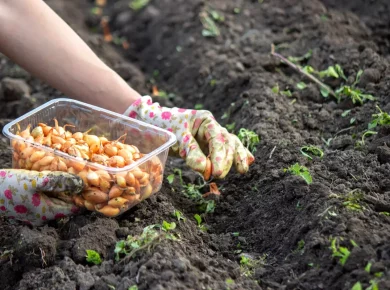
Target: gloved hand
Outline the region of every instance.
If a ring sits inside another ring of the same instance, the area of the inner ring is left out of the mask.
[[[170,131],[176,135],[178,141],[175,145],[171,147],[171,153],[186,160],[186,163],[190,168],[203,174],[206,169],[206,154],[211,158],[211,175],[219,179],[224,178],[230,170],[233,162],[237,171],[242,174],[247,172],[250,164],[254,163],[254,157],[235,135],[230,133],[218,123],[210,112],[205,110],[190,110],[178,108],[170,108],[162,107],[157,103],[153,103],[150,96],[145,96],[140,98],[136,101],[126,110],[124,114],[131,117]]]
[[[68,173],[58,172],[42,171],[42,172],[18,169],[0,169],[0,215],[1,215],[37,226],[41,225],[47,220],[51,220],[68,216],[77,213],[79,208],[71,204],[72,195],[82,192],[83,186],[83,182],[80,177]],[[68,202],[63,201],[68,199]]]

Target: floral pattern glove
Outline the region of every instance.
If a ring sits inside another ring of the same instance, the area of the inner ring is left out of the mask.
[[[71,196],[81,192],[83,188],[83,181],[78,176],[62,172],[56,172],[42,171],[42,172],[18,169],[0,169],[0,215],[4,216],[37,226],[42,225],[46,221],[65,217],[77,213],[79,208],[71,204]],[[68,199],[68,202],[63,201]]]
[[[211,175],[219,179],[225,178],[234,163],[236,170],[240,173],[246,173],[250,164],[254,162],[254,157],[235,135],[231,134],[224,128],[218,124],[213,116],[209,111],[203,110],[190,110],[178,108],[170,108],[162,107],[157,103],[153,103],[151,96],[144,96],[137,100],[126,110],[124,114],[131,117],[172,132],[176,135],[178,141],[175,145],[171,147],[171,155],[179,156],[186,160],[186,163],[190,168],[203,174],[206,170],[207,162],[206,160],[209,156],[211,163]]]

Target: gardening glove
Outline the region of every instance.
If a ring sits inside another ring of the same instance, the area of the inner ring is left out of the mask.
[[[213,116],[209,111],[203,110],[190,110],[178,108],[170,108],[162,107],[157,103],[153,103],[150,96],[143,96],[136,101],[126,110],[124,114],[131,117],[172,132],[175,134],[178,142],[170,149],[170,155],[179,156],[186,160],[186,164],[194,170],[203,174],[206,180],[208,179],[204,173],[208,170],[207,159],[211,160],[211,175],[216,178],[221,179],[225,177],[231,168],[233,161],[237,171],[242,174],[246,173],[250,164],[254,163],[254,157],[235,135],[231,134],[224,128],[218,124]]]
[[[80,177],[68,173],[58,172],[42,171],[42,172],[18,169],[0,169],[0,215],[5,216],[11,219],[15,219],[36,226],[42,225],[46,221],[65,217],[77,213],[79,208],[71,204],[71,195],[76,194],[81,192],[83,188],[83,182]],[[68,202],[62,201],[68,199]]]

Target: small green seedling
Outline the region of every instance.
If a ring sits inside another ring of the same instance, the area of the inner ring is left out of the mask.
[[[372,263],[370,262],[369,261],[365,267],[365,271],[368,273],[372,272],[371,271],[371,269]]]
[[[379,111],[379,113],[375,114],[372,115],[373,119],[368,125],[368,129],[370,130],[378,126],[379,125],[390,125],[390,115],[387,113],[382,111],[378,105],[376,107]]]
[[[288,59],[290,62],[297,64],[303,61],[309,60],[311,58],[313,53],[312,50],[310,50],[302,56],[298,57],[295,57],[289,56]]]
[[[302,90],[306,88],[307,87],[306,83],[302,82],[298,82],[300,83],[296,83],[298,84],[296,85],[299,90]]]
[[[389,216],[390,216],[390,213],[388,212],[379,212],[380,215]]]
[[[195,104],[194,108],[195,110],[199,110],[203,109],[204,105],[203,107],[203,104]]]
[[[363,288],[361,282],[360,283],[359,281],[355,283],[351,289],[352,290],[363,290]]]
[[[336,194],[331,194],[330,197],[334,197],[343,200],[343,201],[342,205],[351,211],[361,211],[365,210],[365,208],[361,203],[364,197],[364,193],[359,189],[355,189],[351,191],[345,196],[341,196]]]
[[[316,156],[322,159],[324,154],[322,150],[318,147],[313,145],[309,145],[301,147],[300,152],[306,157],[311,160],[314,158],[311,156]]]
[[[339,74],[336,71],[335,67],[331,66],[330,65],[327,69],[322,71],[318,72],[319,77],[322,78],[328,77],[339,78]]]
[[[142,250],[150,250],[151,248],[165,239],[166,239],[175,241],[179,239],[172,233],[169,232],[176,227],[176,223],[168,223],[164,221],[162,225],[156,224],[147,226],[143,230],[142,234],[137,236],[133,236],[129,235],[125,240],[121,240],[117,242],[114,251],[115,255],[115,260],[119,261],[122,256],[124,256],[128,259],[132,258],[136,253]]]
[[[289,90],[283,90],[285,91],[280,91],[280,94],[288,97],[292,97],[292,92]]]
[[[135,11],[138,11],[142,9],[148,5],[150,1],[151,0],[131,0],[129,6],[129,7]]]
[[[234,121],[233,123],[227,124],[225,126],[227,130],[231,133],[233,133],[235,128],[236,123]]]
[[[369,130],[368,130],[362,135],[361,140],[357,141],[356,144],[357,147],[361,147],[365,145],[365,139],[367,136],[376,135],[377,133],[377,132]]]
[[[365,101],[369,100],[374,101],[375,99],[372,95],[368,94],[363,94],[360,89],[355,88],[348,86],[343,86],[341,87],[335,91],[338,102],[340,102],[343,97],[349,98],[351,99],[353,104],[358,104],[362,105]]]
[[[202,11],[199,16],[200,16],[200,20],[203,26],[202,35],[205,37],[216,37],[220,35],[220,31],[213,18],[213,17],[209,11]]]
[[[299,176],[303,178],[307,184],[311,184],[312,182],[312,177],[307,167],[303,166],[302,167],[299,163],[295,163],[295,164],[286,169],[284,169],[284,172],[290,172],[291,174]]]
[[[253,259],[247,256],[243,255],[241,255],[240,266],[240,270],[243,276],[247,277],[251,277],[254,273],[255,268],[261,265],[265,265],[265,263],[266,255],[265,255],[259,259]]]
[[[202,223],[202,219],[200,215],[199,214],[195,214],[194,217],[197,222],[198,226],[200,230],[205,232],[207,231],[207,227],[203,224]]]
[[[179,181],[182,187],[182,191],[181,191],[184,195],[197,203],[198,209],[199,210],[206,213],[210,213],[214,212],[215,208],[215,201],[213,200],[208,200],[204,199],[202,194],[201,191],[208,183],[204,181],[203,180],[203,184],[195,185],[197,184],[190,184],[192,183],[185,184],[182,178],[182,172],[179,168],[174,168],[174,173],[167,176],[167,180],[171,185],[173,183],[176,175],[180,176],[179,177]]]
[[[100,265],[102,262],[101,258],[99,253],[93,250],[86,250],[87,256],[86,254],[86,258],[87,262],[92,263],[96,265]]]
[[[293,252],[293,253],[302,255],[304,252],[305,242],[304,240],[300,240],[297,245],[297,247]]]
[[[162,224],[162,230],[167,231],[174,230],[176,227],[176,223],[174,222],[170,223],[164,220]]]
[[[186,219],[181,211],[177,210],[174,210],[173,215],[173,216],[177,218],[178,222],[179,221],[181,220],[186,221]]]
[[[128,290],[138,290],[138,286],[136,285],[134,285],[130,287],[129,286]]]
[[[339,263],[343,266],[344,266],[348,259],[351,253],[349,249],[346,247],[342,247],[339,245],[339,241],[337,238],[333,238],[332,240],[331,238],[331,243],[332,257],[336,257],[339,258]],[[358,245],[352,240],[350,240],[352,246],[357,247]],[[343,238],[340,239],[343,240]]]
[[[279,85],[277,84],[271,89],[273,93],[278,94],[280,89],[279,90]]]
[[[244,146],[248,148],[248,150],[252,152],[253,153],[257,151],[256,146],[260,143],[260,139],[258,135],[253,131],[243,128],[241,128],[237,136],[243,144]]]

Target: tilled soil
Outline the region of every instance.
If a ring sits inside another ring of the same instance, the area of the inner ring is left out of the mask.
[[[378,107],[390,113],[389,95],[390,91],[390,4],[386,1],[341,0],[210,1],[152,0],[143,10],[135,11],[129,8],[129,1],[109,1],[103,11],[115,40],[125,37],[130,45],[125,49],[120,46],[104,42],[99,25],[101,16],[92,14],[93,1],[47,0],[49,4],[82,36],[101,57],[135,88],[143,94],[151,94],[153,86],[168,93],[168,97],[154,97],[163,105],[193,108],[202,104],[223,125],[235,124],[234,133],[243,127],[255,131],[262,139],[255,152],[256,162],[245,176],[231,172],[225,180],[217,181],[222,194],[215,198],[215,211],[202,216],[208,231],[202,231],[195,222],[196,202],[180,193],[183,189],[177,178],[171,185],[166,180],[160,193],[115,219],[100,218],[94,215],[78,216],[34,229],[1,221],[0,289],[127,289],[135,284],[140,289],[353,289],[390,289],[390,195],[390,128],[385,125],[370,129],[377,133],[362,137]],[[2,124],[61,94],[36,79],[5,58],[1,56]],[[327,78],[323,81],[335,90],[342,85],[352,85],[360,69],[364,71],[357,86],[363,93],[372,95],[377,99],[359,105],[344,97],[339,103],[331,96],[324,98],[317,86],[270,54],[272,44],[276,45],[277,52],[285,56],[301,56],[311,50],[313,54],[301,63],[322,70],[338,63],[343,69],[347,80]],[[164,240],[149,251],[143,251],[131,259],[116,261],[114,251],[116,242],[129,236],[141,234],[144,227],[164,221],[176,221],[179,241]],[[218,37],[203,37],[200,14],[208,9],[216,10],[224,19],[216,22],[220,30]],[[175,167],[182,169],[185,182],[196,182],[196,176],[186,168],[182,160],[169,159],[165,176],[174,172]],[[283,170],[297,162],[307,167],[314,181],[309,185],[301,178]],[[324,151],[323,158],[307,159],[299,150],[304,145],[316,145]],[[99,267],[88,264],[85,259],[87,249],[97,250],[105,261]],[[10,152],[4,139],[0,157],[5,168],[10,166]],[[171,215],[175,209],[184,212],[185,221],[178,221]],[[242,254],[251,259],[255,266],[239,265]],[[337,241],[334,247],[345,259],[332,255],[332,241]],[[303,81],[308,85],[299,90],[296,84]]]

